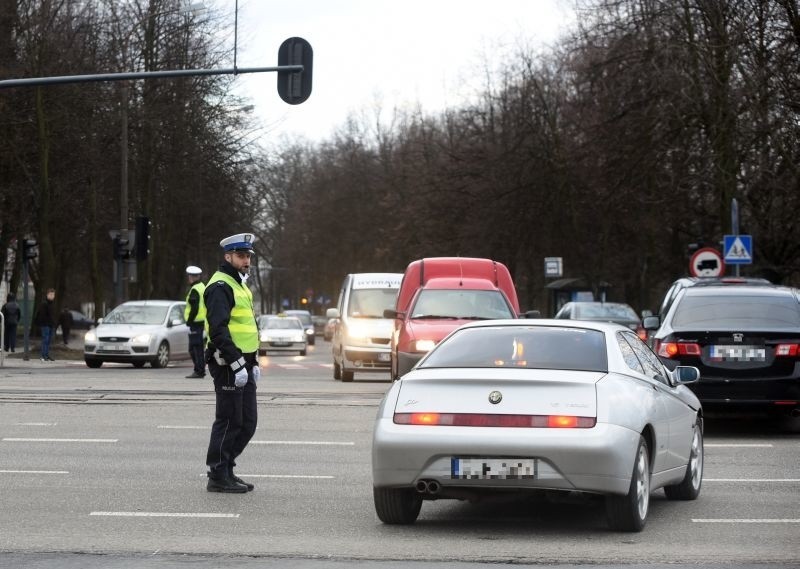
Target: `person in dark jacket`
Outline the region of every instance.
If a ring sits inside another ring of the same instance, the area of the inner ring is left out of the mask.
[[[208,477],[207,490],[211,492],[242,493],[252,490],[253,485],[242,480],[234,474],[235,461],[255,433],[257,422],[256,384],[260,378],[261,372],[257,359],[259,344],[258,329],[255,317],[252,294],[247,285],[254,238],[254,234],[244,233],[225,238],[220,243],[224,253],[224,261],[206,284],[204,299],[209,340],[206,352],[206,360],[209,372],[213,379],[216,396],[216,407],[207,454]]]
[[[71,311],[68,309],[63,309],[59,317],[59,326],[61,327],[63,340],[64,345],[67,347],[71,329],[74,321]]]
[[[184,318],[189,329],[189,352],[194,365],[194,371],[186,378],[205,378],[204,332],[205,326],[206,310],[203,298],[205,286],[201,279],[202,269],[193,265],[186,268],[187,279],[190,287],[186,296],[186,304],[184,312]]]
[[[41,353],[41,361],[56,361],[50,355],[49,351],[51,339],[56,325],[54,297],[55,299],[55,289],[47,289],[46,298],[39,308],[36,319],[35,324],[40,327],[42,336]]]
[[[3,349],[9,352],[15,352],[17,330],[21,315],[21,311],[13,293],[7,294],[7,301],[0,310],[4,317],[4,332]]]

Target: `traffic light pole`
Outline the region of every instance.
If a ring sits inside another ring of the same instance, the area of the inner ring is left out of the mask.
[[[22,313],[24,334],[23,351],[23,360],[28,361],[29,359],[29,340],[31,319],[29,314],[28,291],[28,269],[29,259],[24,256],[23,261],[23,300]]]

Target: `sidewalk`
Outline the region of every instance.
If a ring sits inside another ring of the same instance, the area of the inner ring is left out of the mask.
[[[83,361],[83,330],[70,334],[69,344],[65,346],[61,334],[57,335],[50,343],[50,356],[57,362],[41,362],[41,338],[29,338],[28,360],[24,360],[24,340],[18,336],[16,351],[11,353],[3,351],[2,368],[12,368],[46,366],[66,360]]]

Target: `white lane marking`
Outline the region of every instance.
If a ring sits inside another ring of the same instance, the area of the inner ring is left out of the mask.
[[[94,439],[60,438],[3,438],[2,441],[9,442],[80,442],[103,443],[114,443],[118,442],[118,439]]]
[[[800,518],[798,519],[692,519],[692,522],[699,523],[765,523],[769,524],[782,523],[800,523]]]
[[[800,482],[800,479],[796,478],[782,479],[770,479],[766,478],[760,479],[741,479],[725,478],[715,479],[703,478],[703,482],[745,482],[743,483],[752,482],[779,482],[796,483]]]
[[[251,444],[278,445],[318,445],[341,446],[352,446],[356,443],[352,442],[321,441],[288,441],[270,440],[256,441],[252,440],[248,443]]]
[[[286,369],[306,369],[306,366],[301,364],[277,364],[279,368],[280,367]]]
[[[261,478],[284,479],[334,479],[334,476],[326,475],[287,475],[265,474],[243,474],[237,475],[245,478]]]
[[[58,423],[37,422],[25,422],[21,423],[17,423],[17,425],[22,426],[56,426],[57,424]]]
[[[0,473],[11,474],[69,474],[69,471],[58,471],[36,470],[0,470]]]
[[[160,429],[198,429],[207,430],[211,428],[208,426],[193,426],[185,425],[187,426],[177,425],[158,425],[157,428]]]
[[[704,444],[704,447],[709,448],[713,447],[714,448],[772,448],[774,444],[766,443],[744,443],[740,444],[730,443],[720,443],[716,444],[712,443],[713,444]]]
[[[173,517],[196,518],[238,518],[240,514],[222,513],[190,513],[168,512],[110,512],[96,511],[89,514],[91,516],[135,517]]]
[[[331,363],[321,363],[317,365],[320,367],[327,368],[333,368],[333,364]]]

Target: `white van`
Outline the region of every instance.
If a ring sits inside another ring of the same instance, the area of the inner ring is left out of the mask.
[[[326,313],[327,318],[336,318],[332,340],[334,380],[352,381],[354,372],[383,371],[389,373],[391,364],[391,336],[394,324],[393,320],[384,318],[383,314],[384,310],[394,308],[403,273],[359,273],[347,275],[343,282],[338,301],[337,307],[328,309]]]

